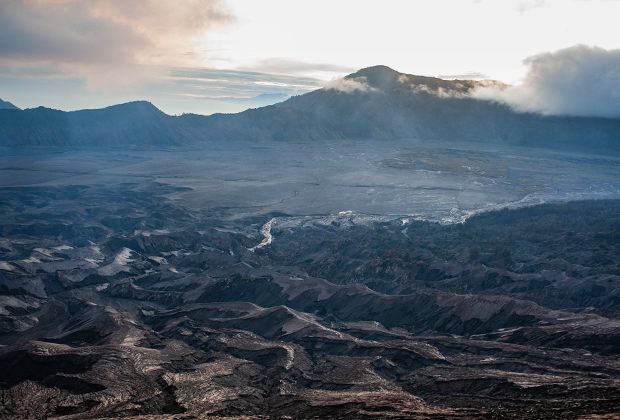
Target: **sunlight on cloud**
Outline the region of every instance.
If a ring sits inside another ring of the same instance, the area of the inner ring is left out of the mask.
[[[365,92],[376,91],[376,90],[368,84],[366,77],[358,77],[356,78],[343,78],[332,81],[326,84],[322,89],[329,90],[334,90],[346,93],[351,93],[357,91]]]
[[[269,86],[276,86],[283,87],[290,86],[284,83],[273,82],[263,81],[255,81],[257,82],[253,82],[258,85]]]
[[[124,84],[147,76],[155,70],[146,68],[154,64],[180,63],[191,64],[202,58],[191,54],[203,41],[203,34],[214,26],[226,25],[234,20],[220,0],[194,0],[179,2],[171,0],[13,0],[0,2],[0,64],[5,67],[22,68],[35,65],[84,77],[91,86]]]
[[[578,45],[553,52],[541,54],[527,58],[524,63],[529,66],[529,70],[522,84],[502,89],[487,87],[475,90],[472,95],[479,99],[492,100],[509,105],[517,110],[525,112],[536,112],[548,115],[558,115],[620,117],[620,49],[607,50],[602,48]]]
[[[253,65],[240,66],[238,70],[261,72],[275,74],[311,77],[324,80],[330,80],[336,75],[352,73],[358,69],[352,67],[333,64],[306,62],[288,58],[272,58],[270,59],[264,59]]]

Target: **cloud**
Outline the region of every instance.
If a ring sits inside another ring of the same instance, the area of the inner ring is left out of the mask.
[[[221,0],[185,0],[181,2],[170,0],[2,0],[0,4],[0,64],[21,67],[36,65],[58,67],[83,74],[89,78],[94,74],[110,72],[121,67],[126,71],[128,67],[134,67],[146,64],[162,64],[174,57],[177,61],[189,49],[195,48],[204,32],[214,25],[225,24],[235,19],[227,13]]]
[[[534,112],[546,115],[594,116],[620,118],[620,49],[608,50],[601,48],[582,45],[578,45],[558,51],[545,53],[527,58],[523,63],[530,67],[522,84],[501,89],[493,86],[479,88],[470,93],[475,98],[495,101],[506,104],[521,112]]]
[[[203,68],[174,68],[169,71],[169,78],[181,81],[194,81],[205,87],[221,87],[225,86],[232,87],[238,91],[241,89],[250,91],[255,94],[264,93],[264,87],[270,87],[277,88],[277,92],[284,92],[288,94],[293,94],[297,92],[306,92],[321,88],[321,81],[313,78],[297,76],[278,75],[256,72],[232,70],[223,70]],[[256,88],[261,87],[261,90],[257,93]]]
[[[309,63],[291,59],[279,58],[274,58],[263,60],[252,66],[239,67],[239,70],[263,72],[267,73],[289,75],[301,76],[339,73],[344,74],[351,73],[358,70],[352,67],[322,63]]]
[[[355,78],[342,78],[331,81],[324,86],[323,89],[328,90],[336,90],[345,93],[351,93],[357,91],[365,92],[376,91],[376,90],[368,84],[366,77],[357,77]]]
[[[545,0],[529,0],[525,1],[519,1],[517,5],[517,10],[521,15],[534,9],[542,7],[547,6],[547,1]]]
[[[467,72],[467,73],[452,75],[439,75],[438,77],[442,79],[449,80],[447,79],[466,80],[471,80],[488,79],[489,77],[488,75],[478,72]]]

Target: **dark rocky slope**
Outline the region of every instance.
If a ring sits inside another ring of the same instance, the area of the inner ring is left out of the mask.
[[[298,219],[281,214],[242,219],[191,211],[164,199],[176,189],[159,184],[138,188],[128,184],[115,186],[0,189],[0,415],[4,418],[329,418],[526,418],[583,418],[612,415],[620,408],[620,308],[615,298],[620,290],[616,217],[620,210],[618,201],[580,202],[489,213],[472,218],[463,225],[444,226],[401,219],[366,222],[349,214]],[[259,231],[270,220],[273,243],[256,248],[263,238]]]

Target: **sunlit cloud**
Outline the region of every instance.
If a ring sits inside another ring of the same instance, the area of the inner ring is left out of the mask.
[[[616,18],[620,12],[620,1],[590,0],[510,0],[503,2],[491,0],[449,0],[434,2],[387,0],[378,7],[361,7],[352,0],[300,0],[296,2],[281,0],[0,0],[0,96],[23,108],[41,105],[70,109],[101,106],[131,100],[150,100],[171,112],[183,111],[185,106],[193,112],[210,113],[216,108],[201,108],[189,97],[160,94],[166,92],[233,97],[252,97],[262,94],[303,94],[370,65],[383,64],[407,73],[451,79],[480,80],[490,78],[518,85],[526,73],[522,59],[542,51],[552,51],[580,43],[600,46],[608,49],[619,48]],[[366,89],[363,84],[338,85],[337,89]],[[411,16],[416,16],[416,25],[411,24]],[[423,17],[442,16],[438,20]]]
[[[82,76],[92,84],[116,84],[153,70],[151,65],[197,61],[196,55],[189,54],[201,45],[205,33],[212,27],[234,21],[234,17],[229,14],[220,0],[189,0],[181,2],[166,0],[8,0],[0,2],[0,65],[5,68],[16,68],[21,72],[25,68],[41,67],[51,72]]]
[[[238,70],[251,71],[283,75],[304,76],[308,76],[326,80],[332,79],[334,74],[345,74],[354,72],[359,69],[348,66],[344,66],[335,64],[317,63],[306,62],[292,59],[279,58],[263,59],[251,66],[240,66]]]
[[[303,88],[307,88],[308,86],[309,85],[299,84],[291,84],[279,82],[265,81],[255,81],[254,84],[262,86],[268,86],[287,87],[292,88],[296,87]]]
[[[451,75],[438,75],[439,78],[447,80],[457,79],[460,80],[473,80],[488,79],[490,76],[486,74],[479,72],[466,72],[466,73]]]
[[[283,88],[294,91],[305,92],[322,87],[322,81],[314,78],[297,76],[281,75],[256,72],[233,70],[225,70],[202,68],[176,68],[169,71],[169,77],[179,81],[186,80],[192,80],[206,84],[224,84],[228,86],[250,86],[248,85],[267,87]]]
[[[328,90],[334,90],[345,93],[352,93],[358,91],[362,92],[366,92],[377,91],[368,84],[366,77],[357,77],[355,78],[342,78],[331,81],[324,86],[323,89]]]
[[[509,105],[519,111],[541,113],[547,115],[558,115],[620,117],[620,49],[607,50],[602,48],[579,45],[572,47],[527,58],[524,63],[529,66],[529,70],[522,84],[501,89],[494,87],[481,88],[473,92],[473,96],[480,99],[492,100]]]

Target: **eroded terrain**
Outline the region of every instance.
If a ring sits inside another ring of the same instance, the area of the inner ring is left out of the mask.
[[[231,183],[220,173],[199,185],[199,172],[182,168],[183,162],[167,161],[163,178],[130,153],[123,157],[111,152],[109,160],[68,159],[63,176],[57,163],[63,156],[32,157],[28,172],[39,181],[15,186],[17,178],[5,179],[0,196],[0,415],[4,418],[330,418],[609,418],[620,408],[620,202],[614,200],[583,201],[498,211],[469,218],[465,224],[443,224],[420,221],[421,208],[407,212],[361,212],[371,201],[332,198],[333,211],[301,211],[312,195],[300,193],[275,208],[263,203],[288,193],[275,175],[271,186],[240,186],[217,193],[216,183]],[[492,192],[494,182],[516,182],[498,159],[482,154],[485,174],[472,175],[462,162],[475,155],[428,151],[415,158],[399,149],[392,158],[373,159],[376,172],[410,177],[439,163],[453,179],[472,179],[470,191]],[[494,201],[501,207],[518,207],[519,195],[537,193],[556,202],[578,176],[565,171],[568,165],[594,165],[590,158],[574,157],[580,162],[547,164],[548,176],[519,173],[520,184],[507,188],[516,200]],[[613,160],[607,166],[581,172],[578,178],[612,197],[617,180]],[[447,222],[450,212],[439,205],[427,218]],[[406,203],[398,191],[383,189],[387,201]],[[25,171],[26,158],[15,157],[14,171]],[[589,190],[573,182],[572,193],[587,196]],[[324,188],[337,196],[335,174]],[[47,179],[40,173],[53,165],[56,178]],[[175,181],[171,167],[177,166],[186,175]],[[436,186],[429,194],[452,198]],[[478,212],[491,204],[481,201],[471,211]],[[494,181],[477,185],[484,176]]]

